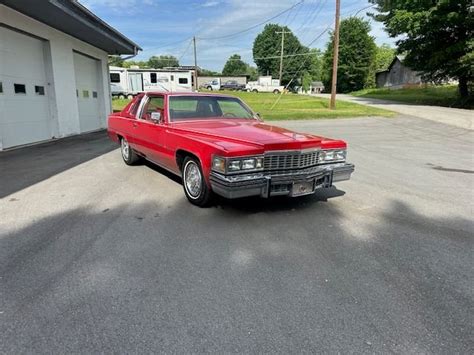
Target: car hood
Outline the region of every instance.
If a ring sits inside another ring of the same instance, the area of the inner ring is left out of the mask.
[[[296,132],[280,127],[253,120],[229,119],[224,120],[202,120],[178,122],[171,124],[174,128],[202,136],[206,136],[207,140],[211,138],[214,143],[223,147],[227,150],[231,150],[236,144],[241,145],[250,145],[255,148],[258,147],[265,151],[269,150],[292,149],[305,149],[314,147],[331,148],[331,144],[336,147],[345,146],[344,142],[310,134],[300,133]]]

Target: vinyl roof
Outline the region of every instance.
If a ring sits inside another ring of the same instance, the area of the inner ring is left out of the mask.
[[[136,54],[142,48],[102,20],[85,7],[75,0],[2,0],[3,4],[15,10],[63,32],[103,50],[110,54]]]

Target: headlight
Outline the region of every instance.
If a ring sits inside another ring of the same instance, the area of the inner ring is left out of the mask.
[[[241,161],[239,160],[231,160],[228,165],[229,171],[236,171],[241,170]]]
[[[321,151],[319,159],[321,163],[330,162],[336,162],[345,161],[346,157],[346,150],[344,149],[342,150],[325,150]]]
[[[217,156],[213,158],[212,166],[212,170],[219,171],[217,172],[225,173],[226,169],[226,161],[224,158],[218,157]]]
[[[226,172],[233,173],[241,171],[250,171],[263,170],[263,157],[255,157],[233,158],[226,158],[215,156],[212,162],[212,170],[225,174]]]

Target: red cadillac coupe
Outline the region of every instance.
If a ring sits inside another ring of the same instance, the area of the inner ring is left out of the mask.
[[[349,179],[355,166],[346,162],[346,142],[304,133],[299,133],[264,123],[260,117],[238,98],[224,95],[189,93],[147,93],[138,95],[120,112],[111,114],[108,119],[108,133],[111,139],[119,143],[124,162],[130,165],[144,158],[182,177],[185,196],[190,202],[198,206],[204,206],[210,203],[214,193],[231,199],[249,196],[260,196],[266,198],[277,195],[300,196],[314,193],[318,189],[331,187],[333,183]]]

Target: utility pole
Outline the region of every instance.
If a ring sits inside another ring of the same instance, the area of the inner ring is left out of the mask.
[[[197,91],[198,89],[198,82],[197,84],[198,74],[197,58],[196,45],[196,39],[194,35],[193,37],[194,55],[194,90]]]
[[[285,31],[284,27],[283,29],[284,30],[275,32],[277,34],[281,34],[282,36],[281,46],[280,63],[279,76],[280,86],[281,84],[283,69],[283,64],[284,46],[284,41],[285,33],[292,33],[289,31]]]
[[[331,110],[335,109],[336,99],[337,77],[338,63],[339,41],[339,29],[340,7],[340,0],[336,0],[335,24],[334,41],[333,61],[332,84],[331,91],[330,108]]]

